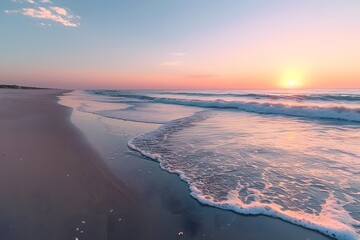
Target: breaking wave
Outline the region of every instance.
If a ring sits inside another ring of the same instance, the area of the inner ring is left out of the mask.
[[[331,119],[349,121],[360,122],[360,108],[332,107],[308,106],[294,106],[286,104],[278,103],[262,103],[256,102],[234,101],[214,100],[216,101],[189,100],[183,99],[161,98],[157,98],[152,101],[168,104],[174,104],[190,106],[195,106],[207,108],[215,108],[232,109],[263,114],[275,114],[288,116],[303,117],[323,119]]]
[[[178,105],[199,107],[206,108],[229,109],[264,114],[274,114],[286,116],[299,117],[313,118],[325,120],[337,120],[355,122],[360,122],[360,108],[356,105],[352,106],[346,105],[332,105],[326,106],[322,104],[316,104],[312,103],[307,104],[285,103],[278,102],[248,101],[238,100],[232,101],[220,99],[215,100],[201,99],[168,98],[136,94],[129,92],[105,90],[99,90],[95,91],[91,91],[95,94],[105,95],[122,99],[135,99],[150,102]],[[289,96],[283,95],[279,96],[275,95],[249,94],[232,94],[237,97],[242,96],[255,96],[258,98],[287,98],[292,99],[301,97],[302,98],[324,98],[336,100],[347,100],[360,101],[360,96],[355,94],[343,95],[301,95]],[[196,95],[227,96],[232,95],[230,94],[198,93],[175,93],[179,95]],[[161,92],[161,94],[171,93],[169,92]]]

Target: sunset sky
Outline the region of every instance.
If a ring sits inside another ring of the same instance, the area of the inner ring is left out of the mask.
[[[360,88],[360,0],[316,0],[290,1],[250,0],[246,1],[234,0],[107,0],[100,1],[74,0],[0,0],[0,83],[65,88],[158,89],[262,89],[285,88]]]

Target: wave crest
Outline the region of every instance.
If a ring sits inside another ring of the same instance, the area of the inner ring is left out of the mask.
[[[190,106],[195,106],[208,108],[232,109],[263,114],[275,114],[288,116],[303,117],[322,119],[328,119],[348,121],[356,122],[360,122],[360,108],[332,107],[308,106],[293,106],[285,104],[279,103],[266,103],[239,101],[229,101],[217,100],[213,101],[191,100],[180,99],[164,98],[157,98],[152,101],[161,103],[170,104],[174,104]]]

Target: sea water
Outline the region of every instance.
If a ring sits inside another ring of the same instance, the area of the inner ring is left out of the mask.
[[[261,214],[276,217],[323,233],[338,239],[360,239],[360,90],[302,91],[119,91],[94,90],[77,94],[84,101],[79,110],[117,119],[163,124],[156,130],[133,138],[128,144],[130,148],[157,161],[164,170],[178,174],[188,185],[192,196],[203,203],[245,214]]]

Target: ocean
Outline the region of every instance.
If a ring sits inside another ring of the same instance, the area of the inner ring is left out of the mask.
[[[360,90],[325,90],[249,91],[136,91],[91,90],[77,93],[79,99],[87,100],[77,109],[113,119],[160,124],[158,129],[135,137],[128,142],[128,147],[159,163],[162,169],[176,174],[188,184],[191,196],[205,204],[234,211],[243,214],[261,214],[279,218],[339,239],[360,239]]]

